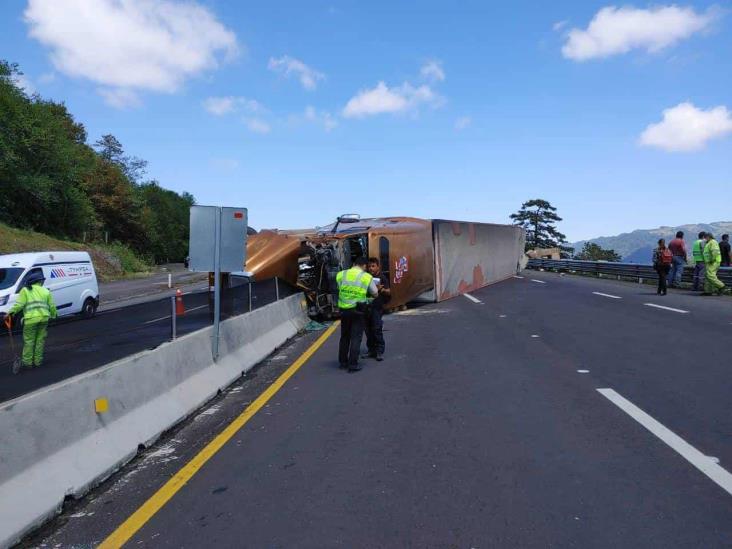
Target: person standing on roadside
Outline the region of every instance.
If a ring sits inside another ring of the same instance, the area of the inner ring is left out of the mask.
[[[339,292],[338,297],[338,306],[340,311],[341,327],[339,346],[339,363],[341,368],[354,372],[362,369],[358,362],[361,344],[363,338],[365,317],[369,302],[369,295],[374,298],[379,294],[371,274],[365,272],[368,263],[365,257],[358,257],[351,268],[338,273],[336,277]]]
[[[698,235],[698,240],[695,241],[692,248],[692,254],[695,264],[693,278],[693,290],[698,291],[702,289],[702,284],[704,283],[705,275],[705,267],[703,251],[705,243],[705,232],[701,231]]]
[[[722,241],[719,243],[721,255],[721,267],[729,267],[731,259],[731,247],[728,234],[724,234],[722,237]]]
[[[687,261],[687,251],[685,246],[684,235],[683,231],[678,231],[675,238],[670,241],[668,248],[671,252],[673,257],[668,279],[668,283],[673,289],[680,285],[684,268]]]
[[[27,368],[40,367],[43,361],[45,343],[47,336],[49,319],[57,318],[57,310],[51,292],[43,286],[45,279],[42,273],[31,274],[26,282],[26,286],[21,289],[15,304],[9,311],[10,316],[23,312],[23,338],[24,344],[22,354],[22,365]]]
[[[659,239],[658,246],[653,253],[653,262],[654,268],[658,274],[658,284],[657,295],[667,295],[667,279],[670,268],[673,261],[673,256],[671,252],[666,246],[665,239]]]
[[[705,286],[703,295],[721,294],[721,290],[726,286],[718,279],[717,274],[721,264],[721,254],[719,245],[711,233],[705,233],[705,239],[706,241],[703,252],[705,265]]]
[[[390,299],[390,290],[388,277],[384,277],[378,258],[372,257],[369,260],[368,271],[373,277],[377,285],[378,295],[371,304],[366,320],[366,334],[368,354],[364,358],[373,358],[378,361],[382,361],[385,350],[385,341],[383,333],[383,312],[384,306]]]

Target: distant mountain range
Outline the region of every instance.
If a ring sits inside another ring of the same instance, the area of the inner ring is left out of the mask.
[[[615,236],[601,237],[569,244],[575,248],[575,253],[579,253],[586,242],[592,242],[606,249],[614,249],[622,258],[623,262],[647,264],[651,262],[652,253],[657,244],[658,238],[666,238],[667,243],[674,237],[676,232],[680,230],[684,232],[688,248],[690,253],[691,245],[700,231],[712,232],[717,240],[725,233],[732,234],[732,222],[717,222],[708,224],[692,224],[675,227],[666,226],[647,230],[636,230],[629,233],[625,233]]]

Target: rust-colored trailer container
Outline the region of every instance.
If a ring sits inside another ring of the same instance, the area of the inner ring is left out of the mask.
[[[442,301],[503,280],[517,274],[524,266],[524,247],[525,237],[524,230],[517,226],[443,220],[432,220],[435,256],[435,301]]]
[[[523,257],[523,229],[512,226],[400,217],[361,219],[351,216],[341,216],[336,223],[321,228],[292,231],[267,230],[248,237],[247,270],[260,279],[277,276],[301,288],[307,296],[311,315],[331,316],[337,312],[337,288],[335,277],[339,271],[349,267],[358,256],[378,257],[385,275],[389,278],[392,297],[388,307],[395,308],[415,300],[440,301],[504,279],[516,273]]]

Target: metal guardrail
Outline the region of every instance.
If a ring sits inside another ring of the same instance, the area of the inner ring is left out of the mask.
[[[212,291],[204,290],[183,294],[184,314],[175,315],[175,306],[171,307],[171,295],[163,296],[147,302],[101,311],[93,318],[87,319],[77,316],[61,318],[50,323],[43,367],[33,371],[27,370],[16,376],[11,374],[11,365],[22,348],[21,334],[23,329],[18,321],[13,329],[16,344],[14,349],[7,331],[3,328],[0,332],[0,403],[15,397],[148,349],[153,349],[167,341],[212,325],[214,312]],[[299,292],[296,288],[277,278],[254,282],[236,281],[236,285],[224,289],[222,293],[221,312],[222,320],[252,311]]]
[[[645,280],[655,280],[658,276],[652,265],[646,264],[594,261],[566,260],[536,259],[529,259],[528,267],[534,269],[541,269],[566,272],[574,272],[582,274],[592,274],[599,277],[604,276],[619,278],[635,279],[641,282]],[[732,267],[722,267],[718,274],[719,279],[727,285],[732,287]],[[682,283],[692,284],[694,267],[685,265],[682,275]]]

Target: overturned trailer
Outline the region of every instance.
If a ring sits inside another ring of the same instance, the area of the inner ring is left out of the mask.
[[[339,217],[335,224],[313,229],[284,231],[278,230],[264,230],[247,238],[247,268],[258,280],[277,276],[302,289],[308,298],[309,311],[312,316],[333,316],[337,311],[337,285],[335,279],[338,272],[351,266],[358,256],[379,257],[384,277],[388,277],[391,288],[389,307],[393,309],[413,301],[441,301],[505,279],[516,274],[524,265],[524,230],[516,226],[442,220],[429,220],[406,217],[363,219],[351,215]]]

